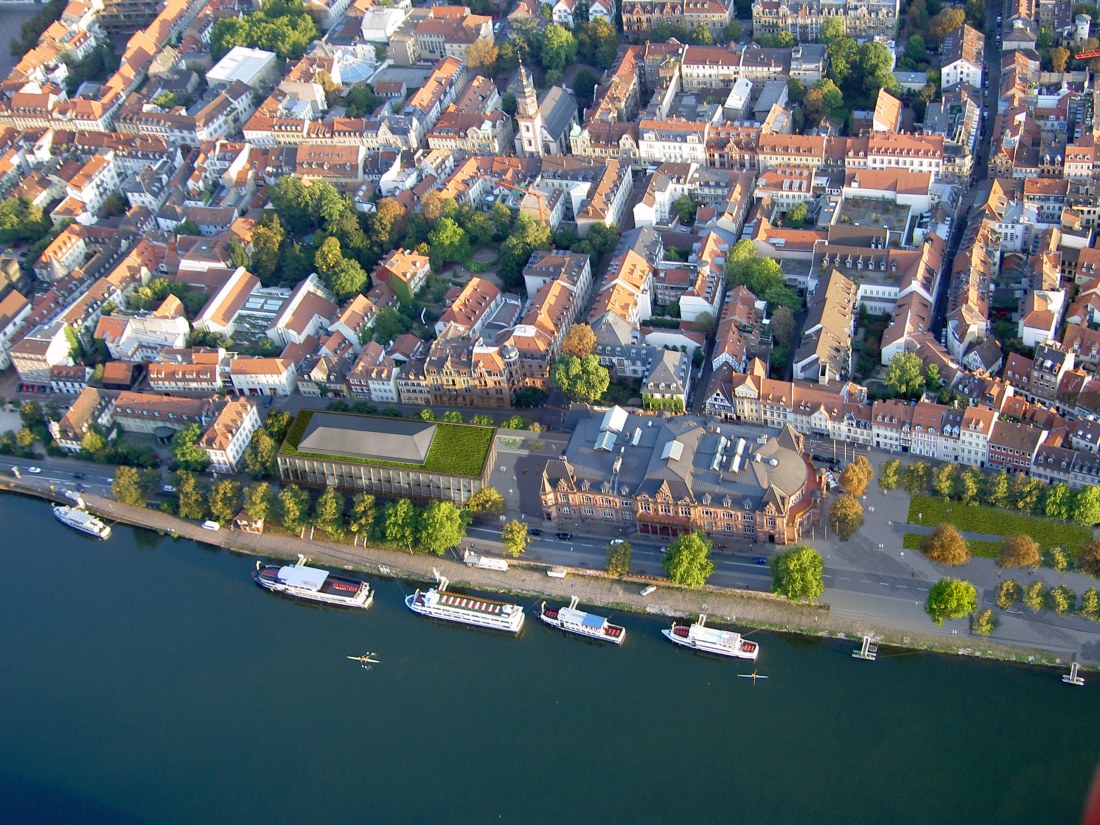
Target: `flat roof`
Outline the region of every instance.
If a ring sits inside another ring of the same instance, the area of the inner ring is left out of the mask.
[[[299,451],[362,459],[423,465],[436,431],[436,424],[432,422],[389,418],[357,417],[316,411],[309,421],[298,447]]]

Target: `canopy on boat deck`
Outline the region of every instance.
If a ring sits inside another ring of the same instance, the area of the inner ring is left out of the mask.
[[[280,569],[278,577],[280,581],[288,585],[299,587],[315,591],[320,590],[329,574],[326,570],[302,566],[285,566]]]

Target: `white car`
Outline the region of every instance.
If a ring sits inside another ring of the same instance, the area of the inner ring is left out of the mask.
[[[651,594],[657,590],[656,586],[652,585],[648,585],[640,591],[640,596],[647,596]]]
[[[38,474],[42,473],[42,469],[36,466],[28,467],[28,472],[34,474]]]

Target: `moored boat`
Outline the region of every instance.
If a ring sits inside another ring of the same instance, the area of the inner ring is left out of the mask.
[[[525,616],[521,606],[468,595],[446,592],[447,578],[438,577],[438,586],[425,591],[417,591],[405,599],[406,606],[412,611],[432,618],[514,633],[518,633],[523,627]]]
[[[296,598],[327,604],[366,609],[373,602],[373,592],[366,581],[333,574],[326,570],[306,566],[304,556],[299,556],[298,563],[289,566],[265,565],[259,562],[252,575],[255,582],[262,588]]]
[[[52,508],[54,516],[64,524],[85,533],[101,539],[107,539],[111,534],[112,528],[97,517],[78,507],[54,504]]]
[[[621,644],[626,636],[624,627],[610,623],[606,618],[585,612],[577,609],[578,597],[573,597],[568,607],[548,607],[543,601],[539,618],[545,623],[566,632],[615,644]]]
[[[672,627],[661,631],[664,636],[676,644],[696,650],[723,656],[756,660],[759,654],[759,644],[745,639],[738,633],[705,626],[706,616],[700,615],[699,620],[689,626],[678,625],[674,623]]]

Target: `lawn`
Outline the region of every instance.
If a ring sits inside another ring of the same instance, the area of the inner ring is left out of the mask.
[[[299,452],[296,448],[303,436],[314,410],[301,410],[294,420],[280,449],[281,454],[356,463],[424,470],[433,472],[474,477],[480,477],[486,463],[496,428],[486,426],[448,423],[435,421],[436,430],[423,465]],[[355,415],[350,413],[330,413],[338,415]]]
[[[996,542],[971,540],[966,542],[973,557],[996,558],[999,553],[1000,544]],[[920,551],[922,542],[925,536],[920,534],[905,533],[903,539],[903,548]]]
[[[964,505],[958,502],[946,502],[936,497],[920,495],[911,497],[907,522],[933,526],[940,523],[951,523],[963,532],[973,532],[1001,536],[1024,534],[1031,536],[1044,550],[1059,545],[1074,555],[1091,539],[1091,532],[1087,527],[1059,522],[1026,514],[995,508],[977,505]]]

